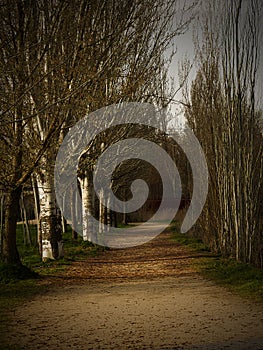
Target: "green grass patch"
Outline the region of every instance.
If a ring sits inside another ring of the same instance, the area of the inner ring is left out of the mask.
[[[65,257],[61,259],[57,260],[49,260],[42,262],[38,249],[37,238],[37,229],[36,225],[30,225],[30,229],[32,238],[32,246],[25,245],[24,243],[22,225],[17,225],[17,243],[18,249],[22,264],[34,271],[39,272],[44,275],[53,274],[56,272],[62,271],[66,266],[71,264],[73,261],[84,260],[88,256],[94,256],[100,251],[105,249],[90,242],[84,242],[80,236],[77,240],[73,240],[70,226],[67,224],[67,231],[63,235],[63,244],[65,253]]]
[[[177,224],[173,224],[171,225],[172,235],[172,240],[174,240],[179,243],[192,249],[193,250],[200,252],[208,252],[210,251],[209,247],[204,244],[202,240],[194,237],[192,237],[187,234],[185,234],[178,232],[178,229]]]
[[[0,283],[12,283],[17,281],[18,280],[34,279],[38,277],[37,273],[26,266],[22,265],[14,265],[10,264],[0,263]]]
[[[40,263],[41,259],[38,251],[37,236],[37,226],[35,225],[29,225],[30,233],[31,233],[32,245],[30,246],[24,243],[23,227],[21,224],[17,225],[17,245],[20,257],[22,264],[30,268],[36,264]]]
[[[67,227],[67,231],[63,235],[63,241],[65,254],[64,258],[57,260],[49,260],[42,262],[38,249],[37,238],[37,225],[30,225],[31,238],[32,242],[30,246],[24,243],[23,225],[17,225],[17,245],[21,261],[24,266],[16,266],[0,264],[0,283],[14,283],[22,279],[30,279],[35,278],[37,273],[44,276],[57,273],[62,271],[74,261],[84,260],[88,256],[96,256],[101,251],[105,250],[106,248],[94,244],[90,242],[84,242],[80,236],[77,240],[73,240],[71,230],[69,224]]]
[[[252,298],[258,301],[263,302],[263,270],[254,267],[248,264],[243,263],[235,261],[234,259],[219,258],[205,259],[200,260],[196,266],[199,271],[206,277],[210,279],[223,286],[227,287],[232,291],[242,296]]]
[[[128,223],[126,224],[122,223],[118,223],[117,228],[126,228],[124,229],[129,228],[137,226],[137,224],[135,223]]]
[[[64,258],[57,260],[49,260],[42,262],[38,249],[37,238],[37,225],[30,225],[31,238],[32,242],[30,246],[24,243],[23,225],[17,225],[17,245],[22,265],[23,266],[0,264],[0,284],[2,285],[15,283],[26,279],[30,280],[35,279],[40,273],[40,276],[53,275],[64,270],[69,265],[74,261],[83,260],[88,256],[95,256],[100,251],[106,249],[88,242],[84,242],[80,236],[77,240],[73,240],[71,230],[69,224],[67,227],[67,232],[63,236],[65,256]],[[13,286],[13,290],[15,290],[16,286]]]

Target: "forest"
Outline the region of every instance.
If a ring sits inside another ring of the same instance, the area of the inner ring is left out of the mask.
[[[226,8],[223,3],[210,1],[182,2],[175,0],[102,1],[16,0],[3,0],[0,7],[0,145],[0,209],[1,259],[4,264],[22,264],[17,247],[17,229],[19,221],[24,221],[24,244],[32,244],[27,219],[34,219],[40,260],[59,259],[64,256],[63,237],[68,224],[72,226],[72,240],[79,238],[79,225],[81,221],[82,239],[88,241],[93,233],[91,214],[104,224],[97,228],[102,236],[106,226],[126,225],[129,219],[124,210],[121,214],[107,208],[105,194],[95,195],[92,178],[97,159],[109,146],[128,138],[143,138],[162,146],[178,166],[182,184],[182,198],[179,210],[184,216],[190,206],[194,181],[187,157],[170,136],[173,132],[169,123],[172,102],[177,101],[186,125],[192,129],[202,147],[208,167],[208,193],[204,209],[189,234],[202,239],[214,253],[263,268],[263,201],[262,85],[262,55],[260,51],[262,39],[262,2],[258,0],[232,0]],[[73,189],[70,203],[64,204],[71,213],[71,222],[66,222],[57,203],[54,174],[56,158],[60,147],[69,132],[82,118],[104,107],[128,102],[149,103],[157,109],[168,111],[156,121],[161,130],[140,125],[130,126],[121,125],[101,133],[88,144],[78,161],[78,197]],[[112,180],[112,192],[124,203],[131,198],[131,183],[138,178],[146,180],[150,188],[148,201],[139,214],[131,216],[133,221],[146,220],[158,206],[162,192],[160,177],[154,168],[137,158],[116,167]],[[171,77],[171,64],[176,54],[176,39],[192,27],[195,55],[193,63],[187,58],[182,58],[179,70]],[[190,72],[194,66],[195,77],[190,81]],[[182,126],[181,137],[186,135]],[[176,99],[181,92],[180,102]],[[76,210],[80,204],[82,211]]]

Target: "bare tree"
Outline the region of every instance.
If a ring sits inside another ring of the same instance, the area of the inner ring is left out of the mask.
[[[140,101],[144,93],[148,91],[159,63],[160,58],[173,36],[185,30],[188,21],[182,16],[175,30],[172,29],[172,19],[178,3],[173,1],[150,2],[142,0],[138,2],[122,1],[98,1],[88,2],[83,0],[67,1],[52,0],[48,1],[33,1],[14,0],[2,2],[0,12],[2,27],[0,32],[1,58],[0,66],[1,92],[1,129],[0,134],[1,152],[1,184],[5,189],[5,228],[3,234],[3,260],[9,263],[20,263],[16,245],[16,225],[22,186],[30,177],[32,172],[36,172],[40,199],[40,224],[41,240],[45,245],[42,257],[58,258],[62,251],[61,222],[60,213],[56,206],[53,182],[53,169],[56,152],[66,132],[76,121],[87,113],[105,105],[131,99]]]
[[[262,134],[257,126],[259,122],[255,96],[257,87],[260,40],[260,30],[259,19],[262,13],[262,4],[258,1],[237,0],[228,2],[229,6],[225,9],[212,3],[206,8],[203,30],[203,43],[197,48],[199,61],[198,73],[191,89],[190,108],[187,108],[187,118],[190,124],[194,129],[201,143],[206,155],[209,167],[210,177],[210,189],[206,207],[202,216],[199,221],[200,229],[206,241],[223,254],[233,256],[238,260],[250,262],[262,267],[262,207],[260,201],[262,194]]]
[[[1,4],[0,14],[2,26],[0,34],[1,50],[1,69],[1,125],[0,140],[3,151],[1,155],[1,183],[4,188],[6,193],[5,208],[5,226],[3,234],[3,252],[2,256],[4,261],[10,263],[19,263],[19,258],[16,246],[16,224],[19,211],[19,199],[21,195],[22,186],[29,177],[50,144],[52,137],[60,126],[60,121],[56,119],[56,116],[50,115],[50,122],[47,131],[38,147],[28,154],[28,146],[25,141],[29,139],[26,135],[28,122],[32,120],[34,113],[32,106],[29,102],[30,98],[29,92],[36,84],[34,77],[28,70],[28,56],[33,47],[39,43],[36,40],[32,41],[32,28],[34,20],[35,9],[40,5],[33,2],[27,5],[22,1],[14,1],[8,2],[6,1]],[[64,8],[61,4],[54,9],[53,19],[60,15]],[[32,63],[36,70],[43,57],[41,55]],[[53,30],[57,30],[57,21],[54,20],[53,26]]]
[[[174,23],[176,12],[181,4],[176,1],[168,1],[164,2],[156,1],[152,2],[150,7],[148,2],[141,1],[137,4],[129,19],[127,30],[118,40],[118,57],[123,61],[119,62],[113,57],[110,58],[111,66],[115,67],[115,62],[118,62],[116,76],[111,68],[111,74],[98,87],[97,96],[100,96],[99,102],[90,106],[90,111],[111,104],[126,101],[134,101],[151,102],[162,107],[164,102],[168,104],[171,98],[172,94],[164,94],[163,90],[167,80],[167,71],[170,59],[164,60],[164,53],[171,43],[172,39],[186,30],[191,18],[189,14],[193,6],[188,7],[184,3],[183,10],[187,13],[188,19],[182,16]],[[95,141],[98,143],[90,145],[82,160],[79,176],[82,190],[83,222],[83,236],[85,240],[91,239],[93,228],[90,224],[89,214],[97,212],[102,223],[108,224],[110,220],[109,211],[101,204],[104,194],[100,192],[100,198],[96,204],[92,187],[92,176],[95,162],[102,150],[106,148],[111,144],[120,140],[124,137],[131,137],[131,133],[130,128],[123,127],[117,131],[104,135],[103,139]],[[123,192],[126,193],[127,187],[125,184],[129,183],[124,171],[120,176],[122,180],[118,186],[122,186]],[[128,175],[129,171],[137,169],[137,162],[132,162],[127,170]],[[145,133],[139,132],[135,137],[147,137]],[[85,169],[84,173],[81,168]],[[98,204],[99,208],[95,209]]]

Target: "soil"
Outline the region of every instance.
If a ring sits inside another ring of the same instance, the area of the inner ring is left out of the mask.
[[[191,252],[172,240],[169,232],[165,232],[146,244],[133,248],[107,250],[95,257],[90,257],[83,261],[74,263],[58,276],[50,276],[41,281],[47,291],[22,305],[16,308],[11,318],[7,339],[11,349],[47,349],[51,350],[66,349],[89,350],[104,349],[168,349],[246,349],[263,350],[263,305],[242,298],[204,278],[192,268],[192,262],[201,258],[201,254]]]

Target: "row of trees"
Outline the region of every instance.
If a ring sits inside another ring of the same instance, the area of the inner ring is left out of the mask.
[[[84,0],[64,1],[55,0],[43,1],[12,0],[2,2],[0,9],[0,19],[3,24],[0,33],[0,162],[1,208],[5,207],[1,217],[3,227],[1,259],[8,263],[20,263],[16,244],[16,228],[23,185],[32,184],[36,197],[37,217],[39,224],[39,243],[42,257],[57,258],[63,253],[61,215],[56,203],[54,184],[54,164],[59,147],[70,129],[85,115],[105,106],[127,101],[151,102],[162,108],[167,106],[175,91],[167,91],[167,72],[171,57],[164,56],[173,38],[186,30],[191,18],[190,14],[193,8],[174,0],[158,1],[96,1],[88,2]],[[262,119],[261,101],[258,91],[261,34],[260,29],[262,6],[260,0],[228,0],[228,7],[212,2],[204,2],[201,7],[196,41],[197,74],[189,89],[185,89],[185,116],[200,142],[206,155],[209,171],[209,191],[206,205],[196,227],[198,233],[215,251],[263,267],[263,217],[262,206],[263,190],[262,131],[259,126]],[[143,137],[165,144],[166,149],[173,149],[174,157],[178,152],[165,136],[143,128],[132,129],[121,126],[115,131],[110,130],[97,138],[87,147],[80,160],[78,175],[83,204],[83,212],[77,214],[85,216],[87,209],[104,224],[116,224],[116,217],[102,204],[104,193],[99,199],[94,195],[92,179],[96,159],[109,145],[128,137]],[[129,199],[131,181],[138,176],[158,182],[158,176],[138,160],[118,166],[114,173],[112,185],[114,191],[120,199]],[[180,162],[184,165],[183,191],[188,200],[192,191],[189,170],[182,155]],[[89,239],[93,229],[88,224],[89,220],[84,220],[83,239]],[[73,229],[77,226],[77,215],[72,204]],[[71,204],[77,199],[73,191]]]
[[[201,38],[196,37],[197,74],[189,90],[185,94],[187,105],[185,113],[188,122],[194,130],[205,152],[209,170],[209,192],[206,206],[199,220],[198,234],[215,250],[225,255],[232,256],[237,260],[252,263],[262,268],[263,264],[263,157],[262,130],[259,125],[262,120],[262,100],[259,95],[260,72],[259,68],[262,37],[260,18],[262,19],[262,2],[255,0],[232,0],[223,5],[212,2],[203,4],[203,16],[200,21],[202,28]]]
[[[61,216],[56,204],[54,186],[54,162],[60,144],[70,128],[85,115],[104,106],[125,101],[148,101],[157,103],[165,98],[162,88],[165,84],[169,59],[164,59],[164,54],[174,37],[185,31],[190,19],[189,12],[192,8],[178,1],[150,1],[146,0],[130,1],[94,1],[90,2],[83,0],[65,1],[55,0],[43,1],[7,0],[1,2],[0,17],[2,25],[0,33],[0,114],[0,141],[1,153],[0,184],[4,194],[4,221],[2,255],[2,260],[8,263],[19,263],[19,256],[16,245],[16,227],[19,210],[19,203],[23,186],[29,181],[36,183],[39,197],[39,218],[40,244],[43,257],[58,258],[62,252]],[[180,16],[176,15],[180,5]]]

